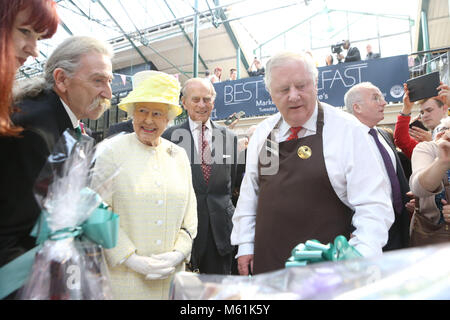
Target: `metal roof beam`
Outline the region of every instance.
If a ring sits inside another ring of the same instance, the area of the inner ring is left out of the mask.
[[[19,69],[20,73],[22,73],[26,78],[30,78],[30,76],[21,69]]]
[[[70,3],[77,8],[84,17],[90,20],[90,17],[76,4],[71,0],[66,0]]]
[[[254,54],[258,48],[259,49],[260,49],[268,43],[274,40],[288,32],[292,30],[309,21],[316,16],[327,12],[326,10],[322,9],[311,16],[292,26],[282,32],[281,32],[262,43],[256,48],[254,50]]]
[[[134,43],[133,41],[125,32],[112,15],[103,4],[101,0],[96,0],[96,1],[102,8],[112,20],[120,30],[121,32],[127,39],[131,44],[132,46],[141,57],[144,61],[146,64],[150,65],[150,63],[147,59],[139,49]]]
[[[73,36],[73,33],[68,27],[62,20],[61,18],[60,20],[60,24],[69,35]]]
[[[215,9],[221,19],[224,26],[228,35],[234,46],[236,50],[240,47],[239,43],[232,29],[230,24],[227,20],[227,17],[223,8],[221,6],[220,8],[219,0],[214,0],[214,3],[216,7]],[[245,69],[248,70],[249,66],[248,62],[245,56],[241,50],[238,51],[241,53],[241,60],[244,65]]]
[[[194,48],[194,45],[190,38],[186,32],[184,28],[180,23],[181,22],[176,21],[177,24],[183,33],[186,39],[192,48]],[[209,69],[208,68],[205,62],[202,58],[200,54],[198,56],[200,61],[205,69]],[[176,19],[176,16],[169,5],[166,0],[164,0],[165,3],[169,10]]]

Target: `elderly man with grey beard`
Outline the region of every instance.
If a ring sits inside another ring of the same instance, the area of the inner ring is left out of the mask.
[[[25,128],[19,137],[9,137],[0,139],[0,147],[2,151],[1,163],[0,202],[0,267],[34,247],[35,239],[29,235],[39,216],[40,208],[34,197],[33,188],[35,181],[59,138],[66,129],[74,130],[74,133],[80,133],[79,120],[83,118],[98,119],[109,106],[112,94],[110,84],[113,78],[111,61],[113,54],[112,48],[107,44],[90,37],[72,37],[67,39],[55,49],[46,64],[43,79],[31,79],[33,82],[25,83],[16,93],[15,98],[17,109],[11,117],[15,125]]]

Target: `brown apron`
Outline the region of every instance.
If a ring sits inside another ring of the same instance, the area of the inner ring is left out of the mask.
[[[282,118],[276,125],[268,137],[261,151],[258,165],[259,179],[259,191],[255,229],[254,274],[263,273],[283,268],[286,261],[291,255],[291,251],[297,244],[312,239],[316,239],[325,244],[333,241],[336,236],[343,235],[349,238],[351,228],[352,210],[345,205],[336,194],[330,182],[326,168],[323,153],[323,136],[324,114],[322,105],[318,103],[317,134],[276,144],[273,139],[275,132],[279,130]],[[273,175],[264,174],[270,165],[268,158],[274,156],[278,150],[279,167],[278,173]],[[298,148],[307,145],[311,151],[311,156],[301,158],[298,154]]]

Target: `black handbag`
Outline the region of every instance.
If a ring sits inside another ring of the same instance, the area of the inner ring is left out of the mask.
[[[413,247],[436,244],[450,241],[450,232],[449,223],[445,222],[440,224],[434,224],[431,220],[420,213],[419,198],[416,197],[415,201],[414,222],[410,238],[410,246]],[[444,184],[446,200],[450,203],[450,187],[447,176],[446,174],[443,180]]]

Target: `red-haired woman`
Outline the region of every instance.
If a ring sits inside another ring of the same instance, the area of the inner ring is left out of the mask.
[[[29,56],[37,57],[38,53],[37,48],[37,42],[38,40],[52,37],[56,31],[58,26],[59,20],[56,10],[56,3],[52,0],[9,0],[0,2],[0,136],[11,136],[18,135],[22,129],[14,126],[10,119],[10,115],[12,110],[12,89],[16,72],[24,63]]]

